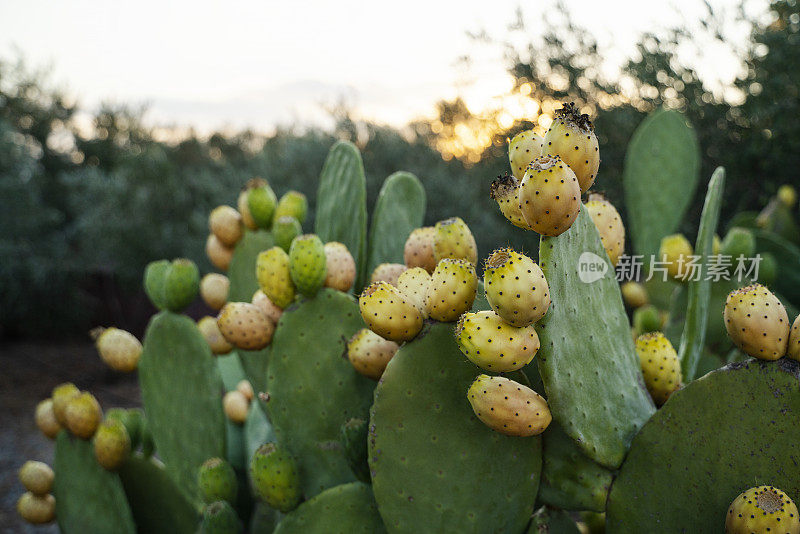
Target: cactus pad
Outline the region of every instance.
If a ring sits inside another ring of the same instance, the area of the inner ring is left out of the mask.
[[[375,501],[369,486],[363,483],[355,482],[331,488],[306,502],[283,518],[276,529],[274,534],[380,534],[386,532],[377,509]]]
[[[271,233],[261,230],[257,231],[245,230],[243,237],[237,244],[227,273],[230,282],[228,302],[250,302],[255,292],[259,288],[256,276],[256,259],[259,253],[270,248],[275,244]]]

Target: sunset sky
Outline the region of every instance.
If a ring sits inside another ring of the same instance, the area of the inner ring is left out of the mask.
[[[33,66],[53,66],[54,78],[90,110],[103,100],[150,105],[148,119],[152,124],[193,126],[202,132],[220,128],[250,127],[266,133],[278,125],[300,122],[319,123],[325,115],[322,107],[344,97],[360,116],[395,125],[430,114],[436,101],[461,94],[474,109],[505,90],[510,84],[499,49],[480,48],[471,43],[465,32],[486,29],[491,35],[502,35],[520,2],[500,0],[491,3],[481,0],[384,2],[347,0],[278,2],[270,0],[215,1],[207,0],[141,0],[135,3],[103,2],[96,0],[47,1],[43,0],[4,0],[0,5],[0,58],[13,59],[20,53]],[[678,11],[690,21],[702,11],[702,1],[676,0],[645,6],[640,0],[565,0],[577,23],[588,28],[608,51],[610,65],[630,54],[639,33],[679,21]],[[712,50],[704,61],[713,76],[724,81],[736,74],[736,61]],[[531,35],[542,32],[541,9],[553,3],[538,1],[522,3]],[[472,66],[468,76],[455,64],[458,56],[472,54]],[[755,14],[764,13],[764,1],[753,0],[751,10]],[[713,5],[732,6],[733,0],[712,0]]]

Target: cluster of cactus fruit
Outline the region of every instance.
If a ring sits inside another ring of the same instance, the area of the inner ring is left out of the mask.
[[[33,524],[57,520],[63,532],[293,533],[378,532],[600,532],[719,532],[800,532],[795,499],[800,493],[795,444],[800,437],[795,415],[800,408],[800,316],[792,325],[781,299],[763,284],[726,287],[720,302],[718,285],[682,273],[685,256],[699,253],[704,270],[712,253],[753,254],[746,231],[732,229],[721,242],[715,235],[724,176],[722,169],[711,178],[695,247],[668,222],[643,230],[632,226],[634,251],[655,253],[653,235],[662,241],[659,255],[680,303],[668,311],[654,306],[659,287],[631,281],[620,285],[612,274],[626,250],[626,229],[614,205],[590,190],[598,175],[601,154],[591,121],[572,104],[565,104],[543,137],[526,130],[509,141],[511,172],[491,183],[491,195],[512,225],[537,233],[527,254],[503,246],[484,258],[481,278],[476,240],[465,222],[456,216],[424,227],[425,195],[417,178],[406,172],[393,173],[383,184],[368,228],[364,171],[357,148],[345,142],[334,145],[320,176],[314,233],[303,233],[308,207],[304,195],[289,191],[280,200],[263,178],[247,182],[234,207],[221,205],[210,213],[206,254],[219,272],[204,274],[188,259],[151,262],[144,274],[144,288],[156,309],[143,341],[115,327],[93,331],[100,358],[118,372],[138,371],[144,410],[101,409],[94,397],[71,384],[59,385],[36,409],[36,423],[56,444],[54,471],[39,462],[28,462],[19,473],[27,492],[19,500],[18,513]],[[627,194],[649,180],[666,190],[674,180],[697,181],[672,162],[696,160],[694,135],[678,113],[661,111],[648,118],[634,137],[625,165]],[[698,363],[711,344],[714,320],[745,357],[698,379]],[[605,275],[588,281],[581,278],[580,264],[586,252],[604,263]],[[630,186],[627,181],[660,152],[660,142],[678,150]],[[180,313],[199,296],[211,312],[195,322]],[[763,217],[774,227],[780,204]]]

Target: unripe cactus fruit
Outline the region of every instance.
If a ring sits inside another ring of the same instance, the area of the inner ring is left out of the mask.
[[[396,287],[399,276],[408,269],[404,264],[390,263],[381,263],[373,271],[371,276],[370,283],[375,283],[380,281],[384,281]]]
[[[405,271],[398,277],[396,286],[405,297],[415,305],[422,315],[424,319],[428,317],[427,304],[426,299],[432,278],[430,274],[424,269],[420,267],[414,267]]]
[[[507,175],[500,176],[492,182],[490,192],[490,197],[497,202],[502,214],[513,224],[518,227],[527,230],[533,230],[524,219],[521,211],[519,195],[520,191],[520,181],[513,176]]]
[[[621,289],[622,296],[624,301],[627,306],[634,309],[645,305],[649,303],[649,297],[646,289],[643,284],[632,281],[622,283],[620,290]]]
[[[55,498],[51,495],[37,496],[30,492],[26,492],[20,498],[17,503],[17,512],[24,520],[32,524],[45,524],[51,522],[55,517]]]
[[[18,473],[19,480],[27,490],[34,494],[39,496],[48,494],[52,489],[54,478],[54,473],[51,467],[45,463],[37,461],[27,461],[20,469]]]
[[[243,424],[247,418],[249,407],[249,402],[245,394],[238,390],[234,390],[226,393],[223,398],[223,407],[225,415],[233,422],[237,424]]]
[[[225,501],[216,501],[206,506],[203,512],[203,516],[199,531],[200,534],[240,534],[242,531],[242,526],[236,513],[231,505]]]
[[[734,343],[744,352],[753,357],[768,360],[775,360],[786,354],[790,328],[787,312],[778,298],[765,287],[758,283],[732,291],[727,297],[723,315],[727,331]]]
[[[482,369],[494,372],[508,372],[518,370],[532,361],[540,346],[539,338],[533,326],[516,327],[507,323],[493,311],[480,311],[476,313],[468,312],[462,315],[455,328],[455,337],[460,350],[470,361]]]
[[[307,216],[308,206],[306,196],[298,191],[290,190],[283,195],[277,205],[274,216],[276,220],[281,217],[288,216],[293,217],[301,224],[305,222]]]
[[[254,294],[252,298],[251,303],[257,307],[271,320],[273,324],[277,325],[278,322],[283,313],[283,310],[274,304],[264,292],[259,289]]]
[[[356,274],[356,267],[354,259],[345,245],[339,242],[329,242],[324,245],[324,250],[326,258],[326,277],[324,285],[343,292],[346,292],[350,290],[354,282]]]
[[[216,355],[222,355],[230,353],[234,347],[223,335],[219,328],[216,317],[205,316],[196,323],[201,334],[208,344],[212,352]]]
[[[495,250],[485,261],[484,288],[487,300],[494,311],[505,321],[514,326],[521,327],[526,326],[542,318],[548,310],[551,302],[548,283],[541,269],[532,259],[509,248]]]
[[[194,262],[187,259],[181,258],[172,261],[165,274],[164,287],[164,304],[167,309],[174,312],[180,312],[190,304],[196,297],[199,291],[200,278],[198,269]]]
[[[260,288],[273,303],[283,310],[295,299],[295,286],[291,279],[289,255],[279,247],[274,247],[258,254],[256,266],[256,274]]]
[[[308,297],[313,297],[324,284],[326,277],[326,257],[324,249],[324,245],[318,236],[314,234],[305,234],[294,239],[291,245],[289,253],[290,263],[290,276],[298,292]]]
[[[139,408],[126,409],[120,408],[112,408],[105,413],[105,421],[116,420],[123,424],[130,440],[131,450],[134,450],[142,444],[145,425],[146,425],[143,410]]]
[[[397,288],[385,282],[377,282],[364,289],[359,298],[359,307],[362,318],[370,329],[381,337],[397,342],[407,341],[413,339],[423,327],[422,315],[413,303],[404,296]]]
[[[234,247],[241,238],[243,234],[243,229],[242,218],[239,212],[230,206],[223,205],[217,207],[212,210],[209,216],[209,229],[219,240],[224,245],[228,247]]]
[[[557,236],[569,229],[574,222],[579,212],[581,191],[575,173],[557,156],[543,156],[536,159],[528,168],[519,188],[519,199],[522,216],[529,227],[542,235]]]
[[[233,254],[233,248],[225,247],[214,234],[210,234],[207,239],[205,247],[206,254],[209,260],[214,267],[222,271],[227,271],[229,267]]]
[[[95,456],[99,464],[107,470],[112,471],[119,469],[129,457],[131,450],[131,439],[124,424],[119,419],[106,419],[98,428],[94,436],[94,450]]]
[[[555,111],[555,117],[550,127],[544,136],[542,146],[542,155],[559,156],[574,172],[579,182],[581,192],[585,193],[592,185],[597,175],[600,162],[598,141],[594,131],[594,127],[588,116],[580,113],[574,103],[564,103],[562,109]]]
[[[795,503],[781,490],[772,486],[764,485],[751,488],[740,494],[731,504],[726,515],[725,534],[745,534],[773,532],[777,533],[800,534],[800,520]]]
[[[53,389],[51,397],[53,402],[53,409],[57,422],[63,427],[67,427],[66,410],[69,402],[80,394],[80,390],[72,383],[65,383],[57,386]]]
[[[250,212],[248,204],[248,191],[246,188],[241,191],[237,199],[237,207],[242,219],[242,221],[245,227],[251,230],[257,230],[258,227]]]
[[[748,229],[736,227],[730,229],[721,243],[720,254],[731,257],[734,262],[740,257],[749,258],[754,255],[756,247],[755,239],[752,232]]]
[[[275,219],[273,225],[272,232],[276,245],[280,247],[287,252],[289,251],[292,241],[298,236],[302,234],[302,228],[299,222],[293,217],[285,216]]]
[[[464,260],[447,258],[439,261],[431,279],[426,298],[426,303],[429,317],[438,321],[445,322],[456,321],[465,312],[471,308],[476,296],[477,286],[477,277],[473,263]]]
[[[455,259],[461,259],[467,261],[473,265],[477,264],[477,246],[473,235],[466,223],[460,217],[453,217],[436,223],[435,227],[434,244],[434,255],[437,265],[441,260],[446,258]]]
[[[796,202],[797,198],[797,194],[795,188],[790,185],[786,184],[779,188],[777,193],[777,197],[780,203],[784,206],[789,209],[793,208]]]
[[[101,358],[108,366],[117,371],[124,372],[130,372],[136,370],[142,351],[142,345],[138,339],[129,332],[113,327],[102,329],[96,339],[96,346]]]
[[[638,335],[661,330],[662,326],[662,319],[659,311],[655,306],[647,305],[635,309],[633,313],[633,326]]]
[[[393,341],[385,339],[368,329],[364,328],[355,333],[347,343],[347,357],[358,373],[377,381],[382,375],[386,367],[399,348],[398,344]]]
[[[232,302],[225,305],[217,318],[217,325],[224,338],[235,347],[245,350],[260,350],[271,342],[274,331],[274,325],[260,309],[251,303],[237,302]]]
[[[795,360],[800,361],[800,315],[794,320],[790,332],[789,340],[787,346],[787,356]]]
[[[668,275],[675,280],[682,281],[691,275],[691,267],[689,267],[693,253],[693,249],[686,237],[681,234],[675,234],[664,237],[661,242],[657,259],[662,262],[666,268]]]
[[[157,260],[149,263],[146,267],[144,273],[143,284],[145,292],[152,303],[157,309],[161,310],[165,309],[164,296],[164,285],[166,277],[166,273],[171,263],[167,260]]]
[[[636,351],[639,357],[645,384],[651,396],[657,405],[663,404],[673,392],[680,388],[682,383],[682,373],[677,353],[668,339],[660,332],[651,332],[637,337],[635,345]]]
[[[248,380],[244,379],[238,382],[236,386],[236,391],[238,391],[244,395],[249,403],[254,399],[255,394],[251,383]]]
[[[208,273],[202,279],[200,283],[200,294],[204,302],[211,308],[217,311],[221,309],[228,300],[230,282],[227,276],[217,273]]]
[[[268,229],[272,226],[277,201],[277,197],[265,179],[251,179],[247,185],[248,192],[247,201],[248,207],[251,217],[259,228]]]
[[[52,399],[48,398],[38,403],[35,412],[35,421],[37,426],[44,435],[51,439],[55,439],[62,427],[62,426],[56,418]]]
[[[509,159],[513,175],[517,180],[521,180],[529,164],[535,159],[541,155],[543,138],[537,134],[532,130],[527,130],[519,133],[513,137],[509,143]]]
[[[300,482],[295,461],[288,452],[284,450],[274,443],[266,443],[258,448],[251,459],[250,466],[251,478],[256,495],[270,506],[286,513],[297,507],[301,498]]]
[[[611,262],[615,267],[618,262],[619,258],[624,252],[625,244],[625,228],[621,218],[616,208],[601,195],[596,195],[592,194],[585,205],[594,223],[598,230],[604,248]]]
[[[428,273],[432,273],[436,266],[434,250],[434,243],[436,231],[434,227],[422,227],[413,230],[407,239],[404,246],[404,263],[408,268],[419,267],[425,269]]]
[[[476,416],[487,426],[500,433],[513,436],[529,436],[541,434],[551,422],[552,418],[549,408],[545,399],[528,387],[506,378],[498,376],[491,377],[481,373],[468,389],[467,397]]]
[[[238,491],[238,483],[233,467],[226,461],[220,458],[210,458],[203,463],[198,471],[198,486],[201,499],[206,503],[212,503],[216,501],[226,501],[235,505]]]
[[[92,437],[96,431],[102,419],[102,411],[98,402],[94,396],[87,392],[83,392],[71,399],[67,405],[66,410],[66,428],[74,435],[83,439],[88,439]]]

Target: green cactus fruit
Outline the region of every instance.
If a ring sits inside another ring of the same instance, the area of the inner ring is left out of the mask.
[[[266,443],[257,449],[250,463],[250,470],[252,483],[257,496],[271,506],[285,513],[290,511],[297,507],[301,499],[300,482],[295,462],[289,453],[274,443]]]
[[[553,420],[546,400],[529,388],[517,382],[503,377],[480,374],[468,389],[467,396],[476,416],[487,426],[500,433],[512,436],[529,436],[541,434]]]
[[[368,421],[360,418],[351,418],[342,425],[340,432],[340,443],[345,456],[351,469],[358,480],[366,483],[370,483],[370,472],[368,462],[368,453],[367,449],[369,429]]]
[[[432,278],[424,268],[420,267],[412,267],[401,273],[397,280],[396,286],[403,295],[417,307],[424,319],[428,317],[426,298]]]
[[[409,268],[403,264],[391,263],[381,263],[373,271],[371,275],[370,283],[374,283],[382,281],[389,283],[397,288],[397,282],[400,275]]]
[[[562,109],[555,111],[555,117],[542,142],[542,155],[559,156],[572,170],[578,178],[581,192],[585,193],[592,185],[597,175],[600,162],[598,139],[595,134],[593,125],[587,114],[581,114],[574,103],[564,103]]]
[[[302,235],[302,227],[295,217],[285,216],[275,219],[273,225],[272,232],[276,245],[280,247],[288,253],[292,242],[297,236]]]
[[[777,197],[780,203],[785,207],[789,209],[793,208],[797,200],[797,194],[795,188],[790,185],[786,184],[779,188],[777,193]]]
[[[485,261],[484,282],[484,290],[488,301],[493,310],[505,321],[513,326],[524,327],[540,319],[546,314],[551,302],[548,283],[541,269],[532,259],[509,248],[495,250]]]
[[[434,245],[436,230],[434,227],[421,227],[412,231],[406,241],[404,247],[404,262],[408,268],[420,267],[424,269],[429,273],[433,272],[436,266],[436,262],[434,250]]]
[[[124,372],[132,372],[138,367],[138,363],[142,352],[142,343],[134,336],[129,332],[113,327],[102,329],[96,339],[96,346],[101,358],[108,366],[117,371]]]
[[[758,268],[758,282],[768,286],[774,283],[777,278],[778,272],[778,262],[774,255],[766,252],[764,253],[759,253],[761,257]]]
[[[66,428],[74,435],[83,439],[88,439],[92,437],[97,429],[102,419],[102,411],[98,402],[94,396],[86,391],[72,398],[68,403],[65,411],[66,423]]]
[[[235,504],[238,491],[238,482],[233,468],[226,460],[219,458],[210,458],[202,464],[198,471],[198,487],[200,491],[200,497],[206,503],[210,504],[216,501],[226,501],[231,504]]]
[[[197,323],[197,327],[204,338],[215,355],[222,355],[230,353],[234,347],[225,337],[222,333],[218,325],[216,317],[204,316]]]
[[[789,340],[787,346],[787,356],[795,360],[800,361],[800,315],[794,320],[790,332]]]
[[[758,283],[732,291],[727,297],[723,315],[727,331],[733,342],[744,352],[753,357],[768,360],[775,360],[786,354],[790,327],[788,316],[785,308],[778,298],[765,287]]]
[[[105,421],[116,420],[123,424],[130,440],[131,450],[135,450],[142,444],[144,420],[144,416],[143,411],[139,408],[126,409],[120,408],[112,408],[105,413]]]
[[[423,324],[422,315],[413,303],[402,294],[397,288],[386,282],[377,282],[364,289],[359,298],[359,308],[362,318],[370,329],[383,338],[397,342],[407,341],[414,338],[422,328]]]
[[[735,227],[730,229],[721,243],[720,254],[731,257],[734,261],[741,256],[745,258],[751,258],[755,252],[756,246],[755,238],[752,232],[745,228]]]
[[[509,160],[513,176],[518,180],[522,179],[528,166],[535,159],[541,155],[543,138],[537,134],[532,130],[527,130],[519,133],[512,138],[509,143]]]
[[[254,179],[248,182],[248,191],[247,202],[250,215],[258,227],[264,229],[270,229],[273,223],[273,219],[276,209],[277,197],[267,182],[262,179]]]
[[[66,410],[69,402],[81,393],[79,389],[72,383],[64,383],[55,387],[52,391],[51,397],[53,401],[53,406],[54,414],[58,423],[63,427],[67,427]]]
[[[474,265],[477,263],[477,246],[473,235],[471,231],[464,221],[459,217],[453,217],[436,223],[435,228],[434,242],[433,246],[435,259],[438,264],[441,260],[446,258],[453,259],[462,259]]]
[[[252,230],[257,230],[258,226],[250,213],[248,202],[248,195],[249,191],[245,187],[240,193],[237,199],[237,208],[242,218],[242,222],[247,229]]]
[[[49,398],[38,403],[35,412],[35,421],[37,426],[44,435],[51,439],[55,439],[62,427],[62,426],[56,418],[53,400]]]
[[[649,304],[649,296],[644,285],[638,282],[630,281],[622,284],[620,287],[623,299],[626,305],[630,308],[634,309]]]
[[[585,205],[600,235],[602,244],[611,262],[614,266],[618,263],[619,257],[624,253],[625,245],[625,228],[621,218],[615,207],[601,195],[592,194]]]
[[[37,461],[27,461],[20,469],[18,475],[20,481],[26,489],[35,495],[46,495],[51,491],[54,479],[54,473],[51,467],[45,463]]]
[[[581,191],[578,180],[571,168],[557,155],[547,155],[536,159],[528,168],[519,188],[519,199],[522,216],[529,227],[540,234],[548,236],[557,236],[569,229],[574,222],[580,210]]]
[[[238,302],[233,302],[225,304],[217,319],[217,325],[222,335],[229,343],[238,348],[250,351],[263,349],[271,342],[274,331],[274,326],[272,322],[258,307],[250,303]]]
[[[276,306],[284,309],[295,299],[295,287],[290,274],[290,257],[281,247],[273,247],[260,253],[257,258],[256,270],[259,287]]]
[[[324,284],[326,277],[326,258],[323,243],[316,234],[305,234],[294,239],[290,247],[289,255],[290,261],[290,276],[298,292],[308,297],[313,297]]]
[[[456,341],[462,353],[471,361],[483,370],[502,373],[518,370],[532,361],[540,345],[538,336],[533,326],[516,327],[507,323],[493,311],[480,311],[475,313],[469,312],[462,315],[455,328]]]
[[[661,316],[659,311],[655,306],[647,305],[635,309],[633,313],[633,325],[635,332],[639,335],[661,330],[662,326]]]
[[[162,310],[166,308],[164,300],[164,285],[166,277],[166,273],[169,268],[170,264],[168,260],[157,260],[149,263],[145,269],[143,283],[145,292],[152,303],[157,309]]]
[[[100,424],[94,436],[94,448],[95,456],[99,464],[107,470],[114,471],[120,468],[129,457],[131,449],[131,441],[125,426],[121,421],[114,419],[107,419]]]
[[[532,230],[523,217],[520,205],[519,194],[520,190],[519,185],[522,178],[518,179],[507,174],[499,176],[492,182],[490,192],[490,197],[497,202],[501,212],[509,222],[518,227],[527,230]]]
[[[55,517],[55,498],[49,494],[38,496],[30,492],[25,492],[19,499],[17,503],[17,511],[21,518],[30,523],[36,525],[46,524],[52,522]]]
[[[190,304],[196,297],[199,291],[200,280],[199,271],[195,263],[190,260],[181,258],[172,261],[166,272],[164,282],[164,302],[166,309],[175,312],[180,312]]]
[[[209,229],[223,245],[233,248],[242,237],[243,231],[242,217],[239,212],[235,209],[229,206],[221,205],[212,210],[209,216]]]
[[[725,529],[725,534],[742,534],[776,532],[791,534],[800,534],[800,518],[797,507],[790,497],[780,489],[767,485],[763,485],[748,489],[735,498],[729,508],[726,516]]]
[[[301,224],[305,222],[308,210],[308,203],[305,195],[297,191],[291,190],[285,193],[281,198],[276,207],[274,217],[276,219],[287,216],[294,217]]]
[[[242,527],[238,517],[230,504],[225,501],[216,501],[206,506],[200,527],[200,534],[238,534],[242,532]]]
[[[666,402],[670,395],[680,388],[682,384],[682,373],[679,359],[676,351],[668,339],[660,332],[651,332],[640,336],[636,340],[635,348],[641,363],[642,371],[646,386],[655,403],[660,406]]]
[[[214,310],[220,310],[228,300],[230,286],[230,282],[227,276],[217,273],[209,273],[202,278],[200,284],[200,294],[202,299],[208,306]]]
[[[326,276],[324,285],[343,292],[347,292],[352,288],[356,275],[356,267],[354,259],[345,245],[339,242],[329,242],[324,245],[324,249],[326,260]]]
[[[276,326],[283,313],[283,310],[274,304],[264,292],[259,289],[253,295],[251,303],[260,309],[270,320]]]
[[[347,343],[347,358],[356,370],[362,375],[375,380],[379,380],[386,367],[400,346],[393,341],[385,339],[368,329],[364,328],[355,333]]]
[[[426,304],[429,317],[438,321],[445,322],[456,321],[462,314],[471,309],[476,296],[478,282],[473,264],[465,260],[445,258],[439,262],[432,276],[426,297]]]
[[[669,276],[678,281],[682,281],[691,274],[691,270],[688,266],[691,260],[693,253],[693,247],[685,236],[681,234],[672,234],[662,239],[657,257],[659,261],[663,262]]]
[[[234,249],[223,245],[214,234],[210,234],[207,239],[205,247],[206,254],[209,260],[214,267],[222,271],[227,271],[230,265],[233,255]]]

